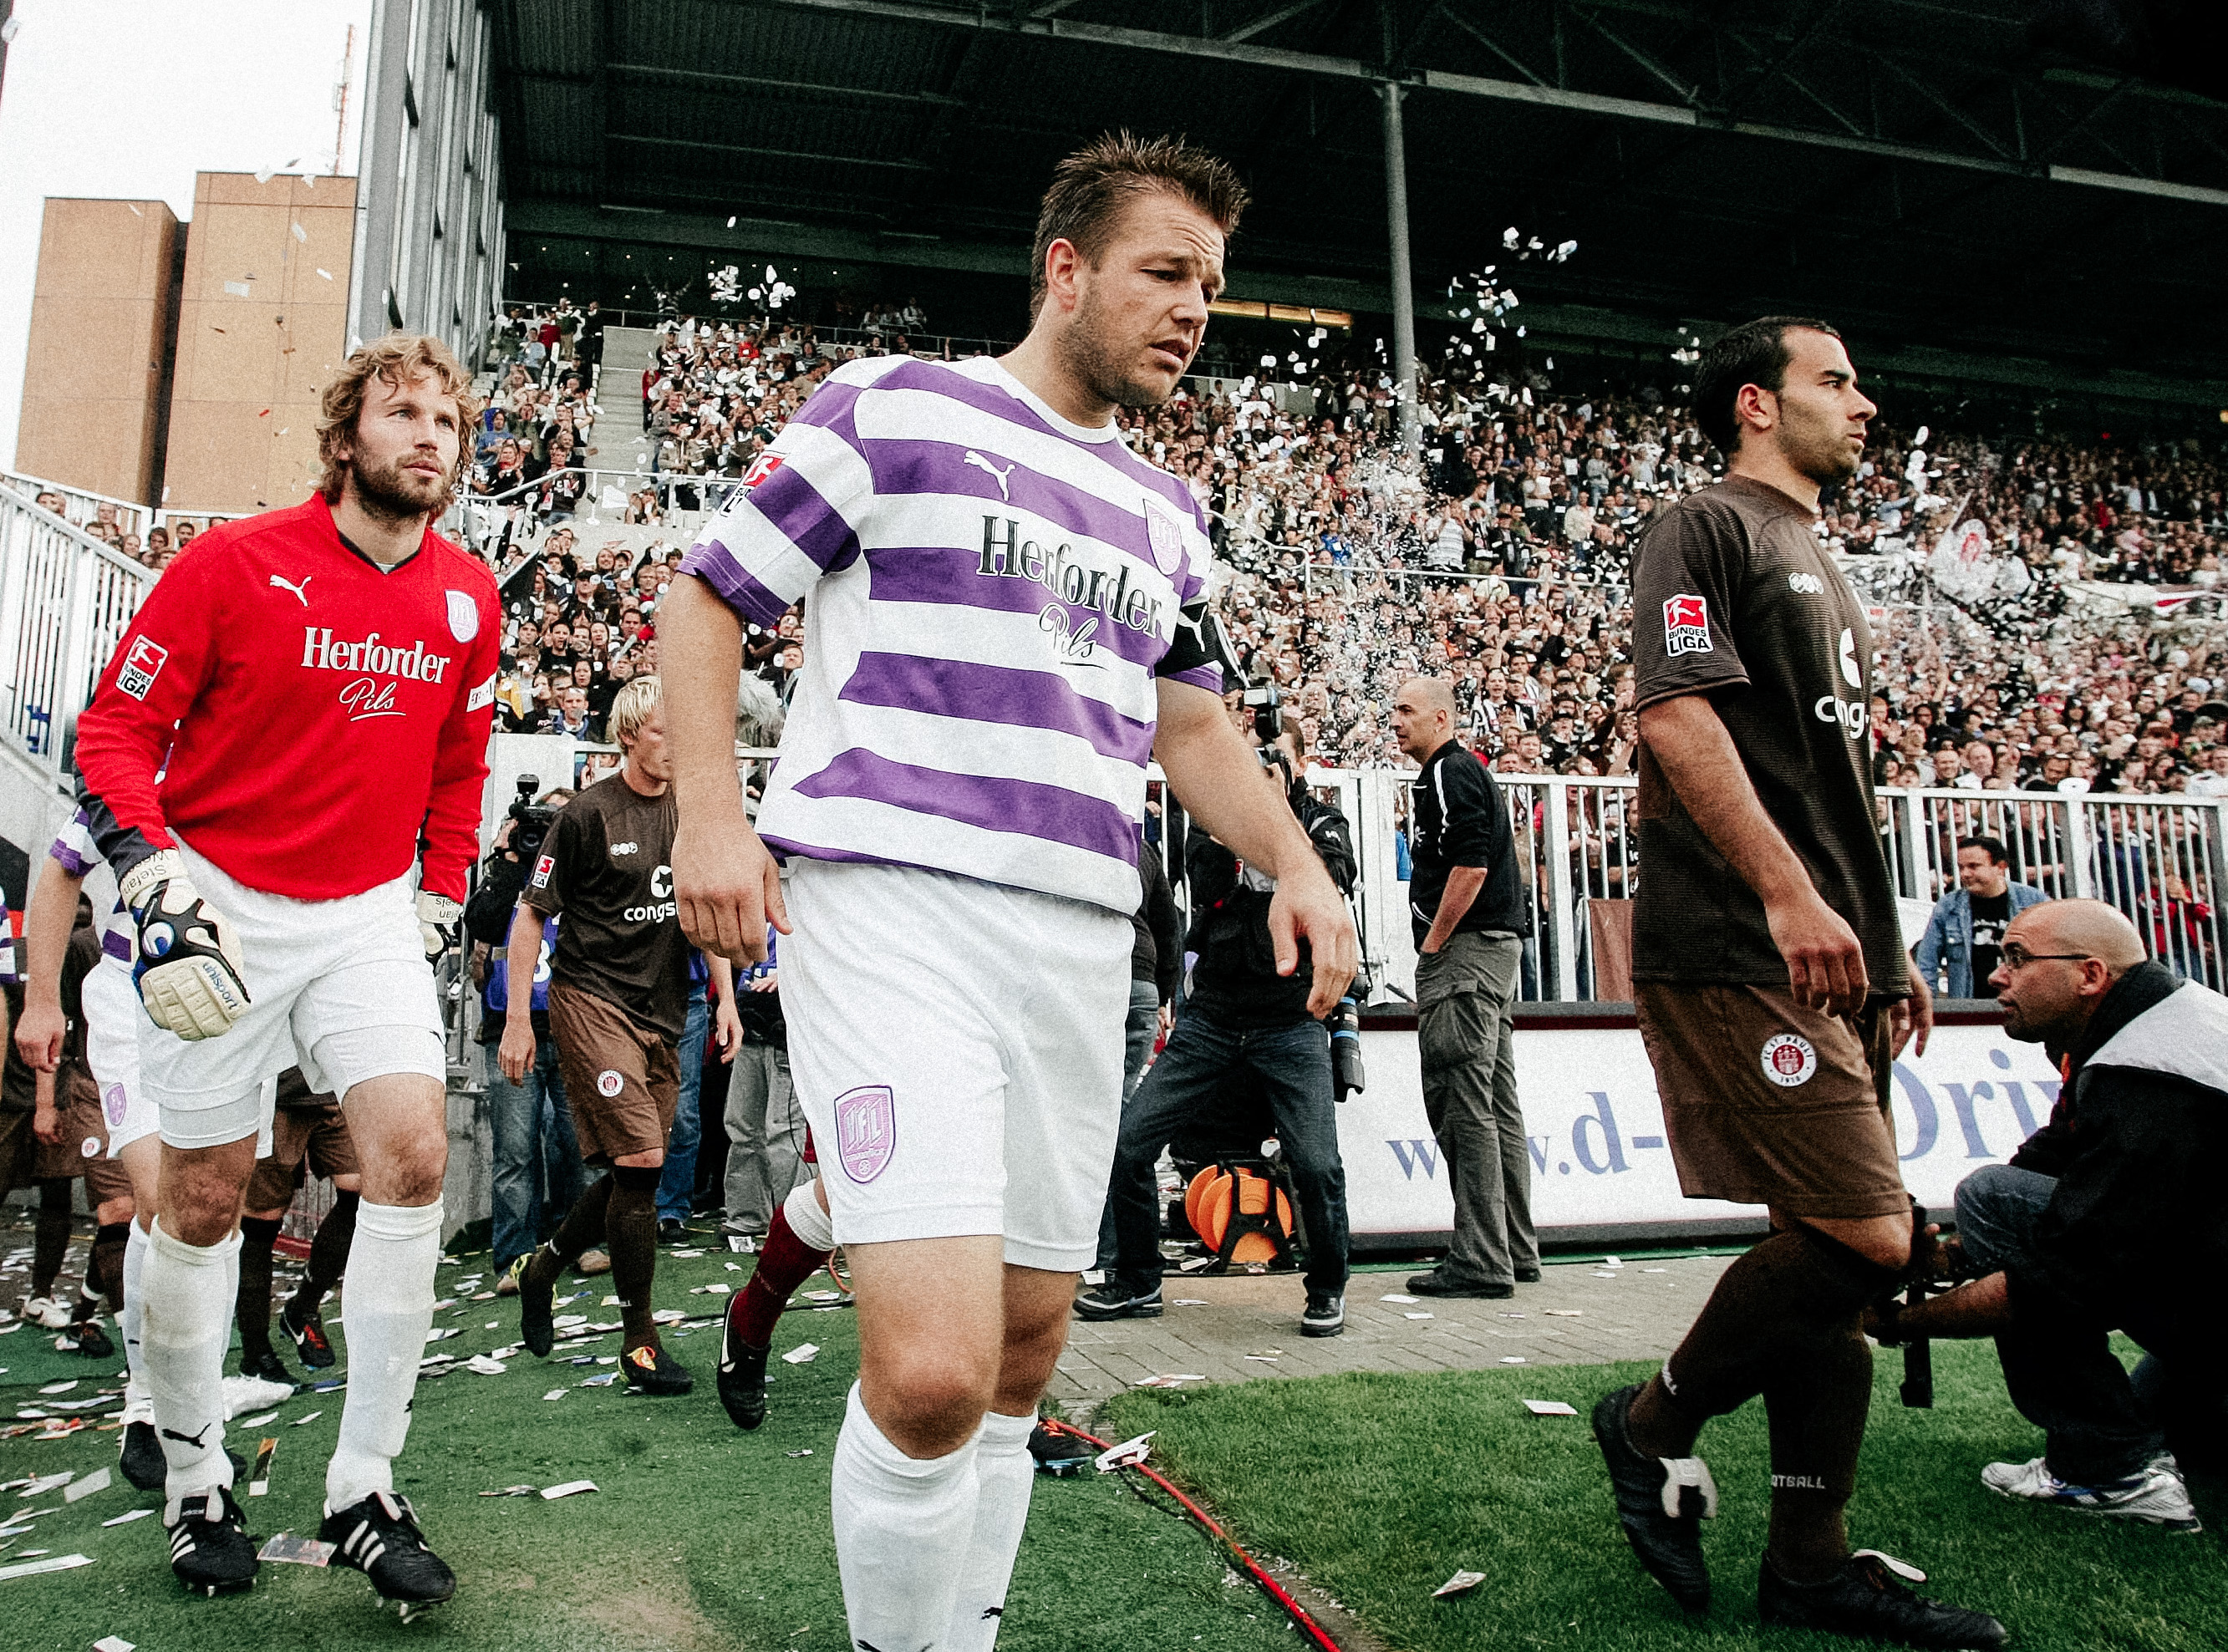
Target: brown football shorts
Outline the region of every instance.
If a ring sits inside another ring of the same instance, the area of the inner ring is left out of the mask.
[[[1890,1111],[1890,1028],[1885,1007],[1873,1003],[1854,1015],[1835,1017],[1797,1005],[1787,989],[1751,984],[1636,983],[1638,1024],[1655,1073],[1673,1156],[1685,1195],[1767,1206],[1795,1218],[1860,1219],[1900,1214],[1908,1210]]]
[[[328,1178],[359,1173],[360,1164],[343,1111],[334,1096],[311,1092],[298,1068],[290,1068],[279,1079],[278,1101],[273,1115],[272,1154],[258,1161],[246,1193],[246,1212],[287,1208],[309,1175]]]
[[[660,1031],[637,1021],[619,1006],[567,983],[552,980],[547,996],[549,1029],[558,1046],[560,1068],[582,1160],[588,1165],[605,1166],[622,1157],[664,1149],[677,1111],[680,1077],[677,1047]]]
[[[93,1207],[131,1194],[129,1178],[120,1162],[108,1159],[108,1127],[96,1086],[87,1072],[66,1066],[56,1078],[64,1092],[56,1098],[61,1118],[61,1137],[54,1145],[33,1141],[35,1149],[35,1175],[38,1178],[85,1179],[86,1203]]]

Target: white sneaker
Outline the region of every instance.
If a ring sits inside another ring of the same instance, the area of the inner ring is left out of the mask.
[[[2153,1459],[2142,1471],[2122,1480],[2090,1486],[2076,1485],[2058,1478],[2041,1457],[2024,1463],[1992,1463],[1982,1469],[1982,1485],[1999,1495],[2048,1504],[2089,1514],[2135,1520],[2160,1526],[2174,1533],[2195,1534],[2203,1529],[2178,1467],[2170,1455]]]
[[[25,1320],[48,1329],[60,1330],[67,1329],[72,1322],[67,1308],[59,1300],[49,1297],[32,1297],[25,1299],[22,1309],[22,1316]]]

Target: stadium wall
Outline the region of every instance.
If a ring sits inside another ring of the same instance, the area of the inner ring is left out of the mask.
[[[164,202],[49,198],[44,203],[19,425],[16,466],[24,471],[122,499],[144,501],[151,497],[159,459],[176,249],[185,231]]]

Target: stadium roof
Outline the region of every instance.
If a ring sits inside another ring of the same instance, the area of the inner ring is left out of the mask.
[[[1181,131],[1235,161],[1257,197],[1232,253],[1234,294],[1380,311],[1389,306],[1382,87],[1401,86],[1418,298],[1491,264],[1512,278],[1503,229],[1579,247],[1569,261],[1522,266],[1522,297],[1673,323],[1799,309],[1900,343],[2228,380],[2228,309],[2218,298],[2228,247],[2228,105],[2177,86],[2034,44],[2032,7],[2012,0],[1729,0],[1710,4],[1618,0],[996,0],[971,9],[916,0],[496,0],[497,96],[514,247],[559,238],[1023,273],[1035,205],[1057,157],[1099,131]]]

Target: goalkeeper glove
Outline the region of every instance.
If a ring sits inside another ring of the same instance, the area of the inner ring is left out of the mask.
[[[428,960],[438,960],[451,945],[450,932],[463,915],[463,906],[453,900],[421,889],[416,896],[416,912],[421,932],[421,944]]]
[[[154,1023],[189,1041],[221,1035],[232,1028],[249,1005],[240,947],[234,927],[197,893],[176,851],[163,849],[131,868],[120,880],[119,891],[138,928],[133,976],[144,1008]]]

